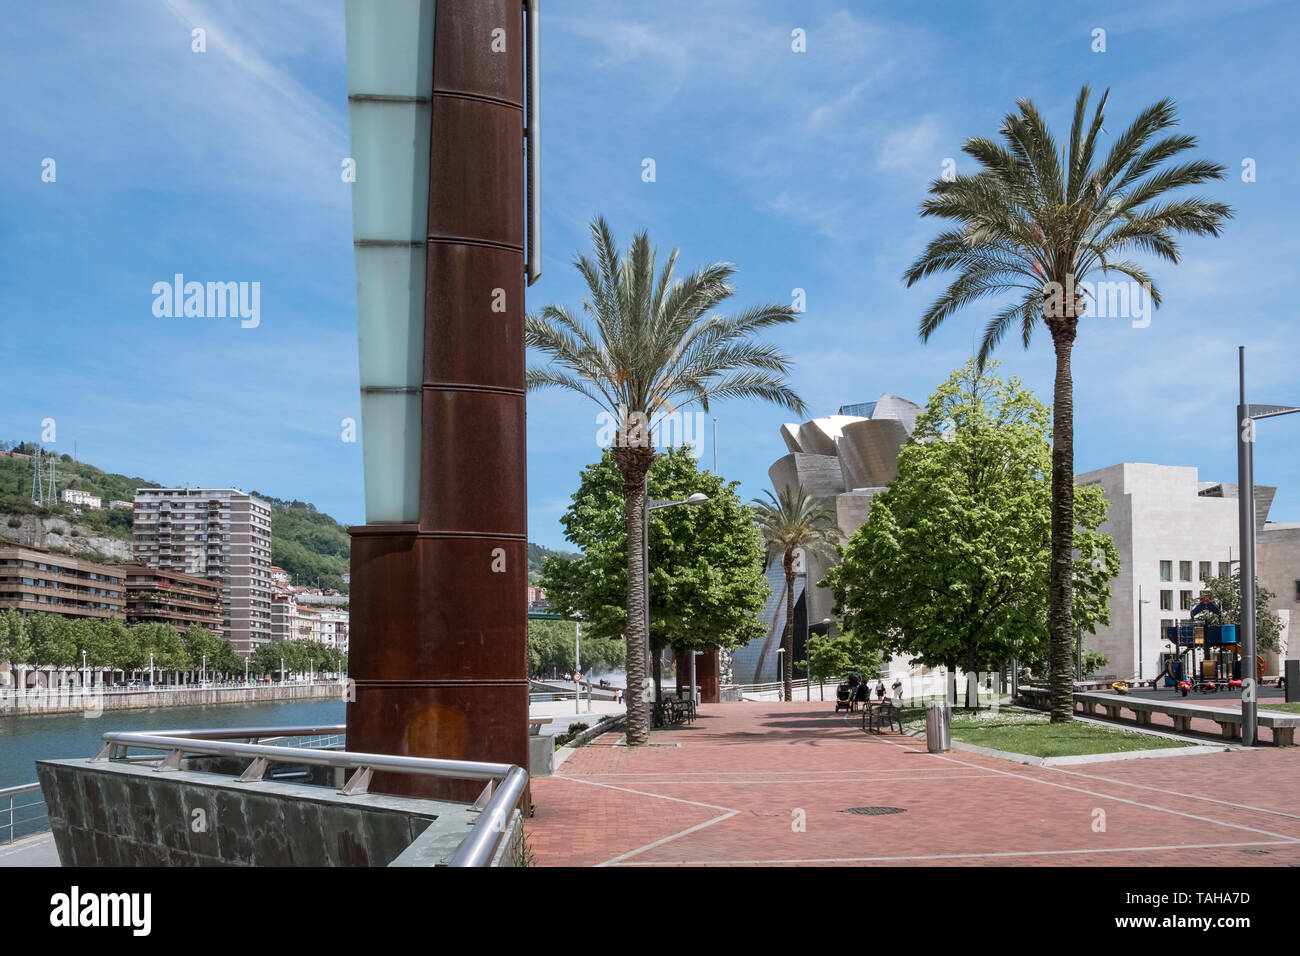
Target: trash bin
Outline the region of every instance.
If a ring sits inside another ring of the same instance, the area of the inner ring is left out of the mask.
[[[932,753],[941,753],[950,751],[950,711],[946,701],[928,702],[926,710],[926,730],[927,750]]]

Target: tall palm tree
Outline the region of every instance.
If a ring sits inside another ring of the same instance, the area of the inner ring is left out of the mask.
[[[728,281],[736,270],[730,264],[714,263],[678,279],[673,272],[679,250],[674,249],[656,276],[657,251],[644,232],[637,234],[621,259],[604,217],[597,217],[590,226],[596,259],[578,255],[574,263],[586,283],[589,296],[582,301],[585,317],[581,320],[564,307],[552,305],[526,317],[526,344],[549,357],[548,367],[528,369],[528,388],[559,387],[587,396],[611,414],[616,425],[612,454],[622,476],[627,522],[627,740],[634,745],[648,741],[645,600],[642,546],[646,475],[656,455],[650,433],[664,417],[696,403],[706,412],[711,401],[732,398],[759,398],[801,414],[806,406],[785,381],[791,365],[781,350],[754,340],[760,330],[796,319],[787,305],[766,304],[744,309],[728,317],[712,311],[735,292]]]
[[[1165,162],[1197,145],[1194,136],[1162,133],[1176,124],[1174,103],[1164,98],[1146,109],[1114,141],[1105,157],[1094,163],[1108,91],[1101,96],[1089,123],[1086,118],[1091,91],[1085,84],[1076,101],[1068,149],[1059,148],[1035,104],[1023,98],[1002,123],[1003,145],[982,137],[969,138],[962,148],[983,167],[978,173],[933,182],[921,214],[955,221],[959,226],[938,235],[903,275],[909,287],[933,273],[958,269],[959,275],[921,318],[919,335],[924,342],[957,309],[986,297],[1013,291],[1017,298],[988,319],[978,356],[981,366],[1008,330],[1016,327],[1026,348],[1040,319],[1052,337],[1056,362],[1053,408],[1052,497],[1052,552],[1049,609],[1051,718],[1054,723],[1072,720],[1071,625],[1074,479],[1071,351],[1088,304],[1081,284],[1094,274],[1116,273],[1129,278],[1130,298],[1145,291],[1151,307],[1159,307],[1161,296],[1143,267],[1125,256],[1137,250],[1176,264],[1180,256],[1174,233],[1217,236],[1233,210],[1225,204],[1194,197],[1168,198],[1170,191],[1224,177],[1225,167],[1203,160]]]
[[[842,536],[832,513],[807,496],[801,486],[793,490],[787,485],[776,498],[771,491],[765,491],[769,501],[754,499],[751,503],[765,548],[765,569],[777,557],[781,558],[785,575],[786,621],[783,639],[784,656],[782,677],[785,701],[792,700],[795,560],[797,551],[804,550],[806,558],[814,554],[833,555]]]

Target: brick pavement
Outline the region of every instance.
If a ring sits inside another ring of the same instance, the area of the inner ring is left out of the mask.
[[[652,732],[650,747],[626,748],[618,734],[608,734],[574,753],[556,775],[532,781],[536,815],[526,826],[526,838],[540,866],[639,865],[1007,865],[1244,866],[1300,864],[1300,747],[1103,762],[1054,768],[1031,767],[960,751],[930,756],[921,742],[898,734],[868,735],[860,730],[860,715],[835,714],[828,702],[706,704],[695,725]],[[845,809],[871,806],[899,807],[904,813],[858,816]]]

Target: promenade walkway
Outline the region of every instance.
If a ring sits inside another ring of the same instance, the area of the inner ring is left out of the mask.
[[[626,748],[620,734],[608,734],[574,753],[555,775],[532,781],[536,814],[525,829],[529,847],[538,866],[645,865],[1029,865],[1226,866],[1300,865],[1300,748],[1261,748],[1191,756],[1122,760],[1049,768],[1032,767],[960,751],[930,756],[921,741],[894,733],[874,737],[860,731],[860,714],[834,714],[830,703],[754,702],[704,705],[695,724],[653,732],[648,747]],[[851,808],[882,808],[903,812],[852,813]]]

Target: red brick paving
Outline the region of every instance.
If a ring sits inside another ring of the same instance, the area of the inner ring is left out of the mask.
[[[555,775],[532,781],[536,812],[525,833],[538,866],[690,864],[695,865],[1007,865],[1246,866],[1300,864],[1300,748],[1276,748],[1038,768],[960,751],[930,756],[921,742],[899,734],[867,735],[860,730],[860,715],[834,714],[829,703],[706,704],[694,725],[651,733],[651,747],[618,747],[622,735],[608,734],[574,753]],[[866,805],[903,808],[902,814],[867,816],[841,812]]]

